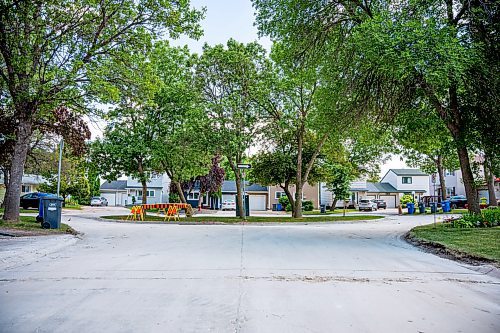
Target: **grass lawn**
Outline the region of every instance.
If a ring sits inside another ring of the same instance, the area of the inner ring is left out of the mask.
[[[62,223],[60,229],[42,229],[40,223],[35,220],[37,219],[33,216],[20,216],[20,221],[15,223],[7,222],[0,220],[0,229],[9,229],[16,230],[33,232],[36,234],[44,235],[45,234],[56,234],[67,233],[76,234],[76,231],[66,224]]]
[[[21,213],[38,213],[38,209],[30,208],[32,209],[22,209],[21,207],[20,212]],[[4,212],[4,208],[0,208],[0,213],[3,213]]]
[[[470,228],[466,229],[454,228],[440,223],[435,226],[433,225],[421,226],[414,228],[410,231],[410,236],[417,239],[439,244],[453,251],[491,260],[500,263],[500,227],[486,228]]]
[[[76,204],[77,205],[72,205],[66,204],[66,206],[62,208],[65,209],[76,210],[80,210],[82,209],[80,205]]]
[[[339,208],[333,211],[328,210],[323,214],[321,214],[319,210],[307,211],[303,211],[303,215],[324,215],[337,214],[341,214],[343,213],[343,209]],[[358,211],[355,209],[346,209],[346,213],[354,212]]]
[[[368,220],[372,220],[382,218],[381,216],[365,215],[336,216],[330,216],[326,215],[322,216],[304,217],[300,219],[295,219],[291,217],[285,217],[281,216],[271,217],[251,216],[247,218],[246,222],[255,223],[271,223],[294,222],[326,222],[345,221]],[[191,217],[181,218],[180,222],[201,222],[224,223],[240,223],[242,220],[237,217],[219,217],[207,216],[197,217]],[[155,216],[147,215],[144,221],[164,221],[164,216]],[[126,216],[124,215],[119,215],[117,216],[102,216],[106,219],[121,220],[125,220]]]

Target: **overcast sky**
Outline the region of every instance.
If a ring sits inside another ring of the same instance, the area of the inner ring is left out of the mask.
[[[228,39],[232,38],[245,43],[257,41],[270,52],[271,42],[268,37],[264,37],[259,39],[257,29],[254,25],[254,10],[250,0],[191,0],[192,6],[196,8],[206,7],[206,15],[201,24],[205,34],[198,40],[193,40],[185,37],[175,40],[171,40],[171,45],[178,46],[188,45],[189,49],[194,53],[201,53],[203,45],[207,42],[209,45],[220,44],[225,44]],[[400,161],[400,157],[394,157],[381,167],[381,177],[385,174],[389,168],[400,168],[404,167],[404,163]],[[93,138],[100,136],[103,125],[102,123],[98,126],[90,124]]]

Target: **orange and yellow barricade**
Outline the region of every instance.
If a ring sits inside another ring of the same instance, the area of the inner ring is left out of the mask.
[[[141,220],[143,221],[145,212],[143,208],[140,206],[133,206],[129,214],[126,219],[129,220],[129,219],[132,220],[136,221],[140,219]]]
[[[158,203],[156,204],[144,204],[140,206],[144,214],[146,210],[154,209],[158,209],[158,211],[164,213],[164,221],[169,221],[172,217],[175,221],[179,221],[180,219],[179,213],[181,209],[185,209],[187,215],[192,214],[192,208],[190,204],[176,203]],[[142,218],[143,220],[143,215]]]

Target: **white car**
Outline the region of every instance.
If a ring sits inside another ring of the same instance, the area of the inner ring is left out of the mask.
[[[236,204],[234,200],[227,200],[223,202],[221,208],[222,211],[227,210],[236,210]]]
[[[90,203],[91,206],[108,206],[108,200],[103,197],[92,197]]]
[[[361,199],[358,205],[359,211],[374,211],[378,209],[377,203],[373,200],[365,199]]]

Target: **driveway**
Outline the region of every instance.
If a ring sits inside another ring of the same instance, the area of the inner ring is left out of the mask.
[[[64,212],[63,221],[86,234],[76,240],[63,236],[0,240],[0,332],[312,332],[500,332],[500,281],[495,270],[486,275],[487,267],[475,268],[425,253],[407,244],[400,236],[412,226],[432,222],[432,216],[388,216],[384,219],[365,223],[261,226],[249,225],[143,225],[97,221],[92,217],[101,214],[105,209],[95,208],[81,212]],[[117,214],[117,209],[109,208],[109,214]]]

